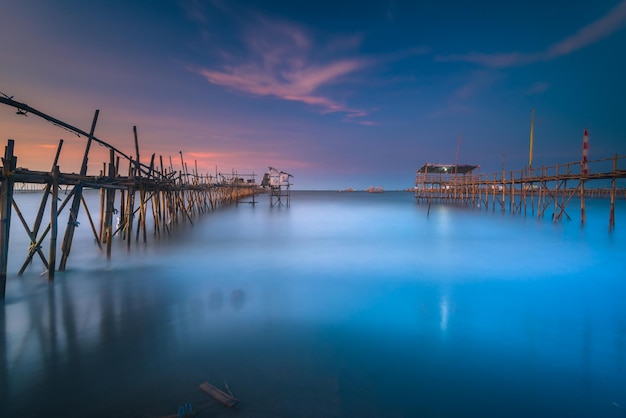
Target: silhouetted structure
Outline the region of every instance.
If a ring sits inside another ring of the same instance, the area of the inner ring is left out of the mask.
[[[279,205],[279,206],[283,204],[283,199],[286,206],[290,206],[290,178],[293,177],[291,174],[278,170],[272,167],[269,167],[269,171],[265,173],[261,185],[264,188],[269,188],[270,194],[270,206]]]
[[[616,179],[626,178],[626,157],[617,157],[588,161],[583,153],[583,160],[553,166],[534,168],[529,167],[516,171],[496,173],[491,176],[478,174],[472,172],[480,166],[469,165],[426,164],[416,171],[415,188],[415,196],[418,201],[460,204],[488,209],[490,205],[493,211],[498,206],[503,213],[507,205],[511,212],[527,214],[528,210],[542,218],[549,208],[553,208],[552,219],[557,222],[564,216],[570,218],[566,210],[568,203],[575,197],[579,197],[581,208],[581,223],[586,223],[585,197],[608,197],[610,201],[609,230],[613,229],[615,224],[614,214],[615,200],[619,193],[624,197],[624,190],[619,190],[616,186]],[[610,186],[602,188],[586,189],[586,182],[603,180],[610,182]]]
[[[170,232],[171,228],[179,223],[193,223],[193,217],[254,194],[258,191],[252,174],[252,180],[237,174],[214,176],[198,173],[197,162],[191,171],[179,150],[181,169],[175,172],[170,156],[169,167],[164,166],[162,157],[156,162],[153,153],[149,165],[140,163],[137,129],[133,128],[136,158],[129,156],[93,135],[100,111],[96,110],[89,134],[9,97],[0,97],[0,103],[15,107],[18,115],[34,114],[77,135],[87,137],[86,146],[79,174],[60,172],[58,162],[64,140],[60,140],[50,171],[35,171],[17,167],[17,158],[14,154],[14,141],[9,139],[5,149],[0,176],[0,300],[4,299],[6,288],[9,233],[13,208],[30,238],[28,254],[18,274],[22,274],[35,255],[39,257],[47,271],[48,280],[53,280],[57,264],[58,219],[65,207],[69,205],[68,220],[61,245],[61,257],[57,269],[64,272],[70,253],[75,229],[78,225],[78,215],[82,204],[89,221],[97,246],[102,250],[106,246],[106,257],[110,259],[112,238],[119,234],[125,241],[129,250],[135,225],[135,241],[147,242],[147,223],[150,217],[153,224],[152,231],[155,236]],[[39,189],[42,193],[42,199],[33,225],[27,223],[13,197],[16,182],[28,190]],[[90,146],[94,142],[109,149],[109,162],[104,164],[98,176],[86,175]],[[100,191],[100,222],[95,221],[83,196],[83,189],[96,189]],[[59,190],[63,186],[72,188],[61,202],[59,196]],[[46,238],[50,239],[48,256],[42,251],[42,244]],[[49,199],[50,220],[46,227],[44,216]],[[128,162],[127,175],[119,175],[124,161]],[[116,197],[119,196],[119,214],[115,207]],[[118,213],[115,225],[112,217]]]

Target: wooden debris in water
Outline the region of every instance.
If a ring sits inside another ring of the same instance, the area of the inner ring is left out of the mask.
[[[232,394],[226,384],[226,387],[229,394],[215,387],[207,382],[205,382],[199,385],[199,389],[211,396],[228,407],[232,407],[237,404],[238,400]]]

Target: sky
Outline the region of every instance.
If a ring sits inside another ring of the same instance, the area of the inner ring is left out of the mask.
[[[181,152],[186,163],[204,173],[256,174],[258,181],[269,166],[291,173],[294,189],[363,189],[373,185],[395,190],[413,187],[416,170],[425,163],[478,164],[483,175],[528,166],[531,111],[535,111],[533,167],[581,160],[583,129],[589,130],[590,160],[626,154],[626,0],[570,1],[416,1],[170,0],[94,0],[18,1],[0,0],[0,92],[88,132],[96,109],[100,110],[95,136],[134,156],[133,126],[137,126],[141,160],[148,165],[152,152],[179,168]],[[59,139],[65,140],[59,164],[62,172],[78,172],[86,141],[33,115],[19,116],[12,107],[0,105],[0,140],[14,139],[19,167],[49,171]],[[90,150],[89,173],[97,174],[109,157],[102,146]]]

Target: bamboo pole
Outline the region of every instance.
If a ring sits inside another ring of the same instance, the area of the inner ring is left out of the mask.
[[[128,252],[130,250],[134,216],[134,211],[135,193],[136,195],[135,187],[131,185],[128,188],[128,195],[127,206],[126,221],[124,237],[126,240],[126,246]],[[129,163],[129,178],[133,180],[133,185],[135,177],[134,172],[132,166],[132,160],[130,165]]]
[[[8,259],[11,213],[11,209],[13,197],[14,180],[13,175],[16,168],[17,157],[13,155],[14,151],[14,140],[10,139],[5,148],[5,153],[2,161],[3,165],[2,170],[3,180],[0,184],[0,300],[5,300],[6,291],[7,269]]]
[[[104,238],[103,243],[108,244],[114,234],[113,234],[112,230],[114,210],[113,204],[111,202],[112,199],[114,199],[115,189],[107,188],[106,187],[105,200],[104,230]],[[111,158],[108,165],[107,173],[107,177],[111,178],[114,170],[112,168],[112,160]]]
[[[58,183],[59,171],[59,166],[54,166],[52,172],[52,179],[51,183],[52,197],[50,212],[50,222],[51,230],[49,254],[48,281],[53,281],[55,276],[56,264],[56,253],[58,229],[57,223],[58,221],[58,193],[59,187]]]
[[[504,168],[503,166],[502,176],[501,183],[502,181],[501,188],[501,210],[504,214],[505,210],[506,200],[505,201],[506,183],[506,171],[505,173]]]
[[[489,205],[489,177],[487,174],[485,177],[485,210],[488,211]]]
[[[494,174],[492,189],[492,213],[495,213],[496,203],[497,199],[496,196],[497,178],[497,174]]]
[[[136,161],[135,159],[136,165],[136,177],[141,177],[140,162],[139,146],[138,141],[137,127],[133,125],[133,131],[135,148],[136,152]]]
[[[509,195],[509,210],[511,213],[515,213],[515,178],[513,174],[513,171],[511,171],[511,183],[509,186],[509,191],[511,195],[510,197]]]
[[[104,221],[105,199],[105,191],[104,187],[99,189],[100,201],[100,213],[99,232],[98,237],[99,235],[99,242],[104,242],[104,235],[103,237],[104,229]],[[101,176],[104,177],[106,172],[106,163],[103,163],[103,168],[101,172]]]
[[[535,192],[534,187],[531,191],[531,199],[530,203],[531,211],[531,215],[535,216],[534,215],[535,208],[534,207],[534,200]],[[532,166],[529,166],[529,176],[531,179],[532,181],[533,175],[533,171]],[[533,181],[532,185],[534,186],[535,183]]]
[[[37,251],[44,264],[45,267],[48,268],[48,263],[45,259],[45,257],[39,246],[36,245],[38,232],[42,222],[48,197],[50,192],[51,184],[49,181],[44,189],[40,204],[33,227],[33,231],[30,231],[18,208],[15,204],[16,211],[29,235],[31,239],[30,245],[30,249]],[[60,139],[50,173],[53,173],[58,161],[63,143],[63,139]],[[22,275],[27,265],[33,259],[29,257],[28,261],[18,273],[18,277]]]
[[[108,261],[111,257],[112,243],[113,232],[112,234],[112,217],[114,209],[115,193],[115,189],[107,189],[106,196],[107,194],[107,201],[105,226],[106,236],[106,257]],[[110,150],[109,175],[111,179],[115,177],[116,168],[115,167],[115,155],[113,150]]]
[[[30,246],[29,252],[26,259],[23,264],[18,273],[18,275],[24,274],[23,273],[30,262],[35,252],[35,249],[40,247],[43,241],[52,228],[50,222],[42,234],[39,239],[35,244]],[[69,201],[74,195],[76,189],[72,189],[72,190],[67,196],[59,208],[58,207],[57,215],[58,216]]]
[[[554,211],[552,217],[553,221],[556,222],[558,217],[557,213],[558,209],[558,201],[560,184],[558,179],[559,177],[559,167],[558,163],[555,167],[555,179],[554,181],[555,185],[554,206]]]
[[[142,232],[142,234],[144,245],[147,241],[146,232],[146,224],[145,220],[146,218],[145,191],[143,187],[140,187],[140,200],[139,215],[137,228],[136,233],[136,241],[138,241],[140,232]]]
[[[615,226],[615,208],[616,186],[616,179],[615,174],[617,170],[617,154],[615,154],[613,161],[613,176],[611,180],[610,203],[609,231],[613,230]]]
[[[584,226],[587,221],[587,212],[585,206],[585,175],[583,174],[581,169],[580,186],[580,224]]]
[[[42,250],[40,246],[36,246],[36,237],[30,229],[19,208],[14,200],[12,202],[12,206],[19,218],[30,239],[31,243],[31,249],[39,255],[46,269],[48,268],[48,263]],[[21,273],[17,275],[21,275]]]
[[[537,206],[537,218],[540,218],[543,214],[540,208],[542,205],[542,201],[543,197],[545,194],[545,182],[541,180],[538,193]],[[541,176],[539,176],[543,178],[544,168],[542,165],[541,170]]]
[[[81,201],[85,210],[87,216],[93,233],[95,238],[96,243],[97,243],[100,250],[102,250],[102,246],[100,242],[99,243],[99,238],[93,221],[89,210],[86,202],[83,195],[82,197],[81,195]]]
[[[62,254],[59,269],[61,271],[65,271],[67,260],[70,254],[73,237],[75,229],[78,224],[77,220],[82,194],[82,183],[79,182],[75,187],[74,201],[72,203],[71,209],[65,234],[62,245]],[[80,171],[80,176],[83,177],[87,174],[88,157],[91,144],[94,134],[99,112],[99,110],[96,110],[94,116],[85,151]]]

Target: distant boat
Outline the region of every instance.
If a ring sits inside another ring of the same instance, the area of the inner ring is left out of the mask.
[[[381,193],[384,191],[382,187],[378,187],[372,186],[366,189],[366,191],[370,193]]]

